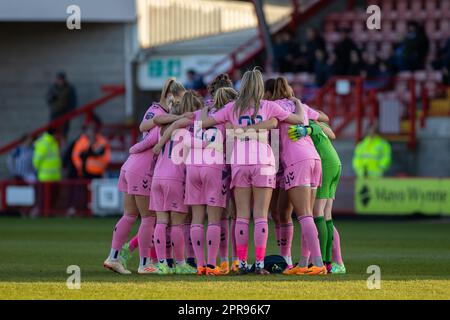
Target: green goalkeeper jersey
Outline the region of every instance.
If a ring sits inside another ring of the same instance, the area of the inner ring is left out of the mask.
[[[338,166],[342,165],[339,156],[327,135],[323,131],[319,124],[314,121],[309,121],[309,125],[313,128],[313,132],[311,135],[314,144],[317,151],[320,156],[322,163],[322,167]],[[327,124],[324,125],[328,126]]]

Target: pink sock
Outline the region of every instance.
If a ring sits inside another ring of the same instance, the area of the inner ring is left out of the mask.
[[[308,261],[310,256],[310,251],[308,247],[307,242],[304,235],[303,231],[302,230],[301,245],[301,257],[303,257],[307,258]]]
[[[303,231],[302,230],[301,241],[301,250],[300,267],[307,267],[309,264],[310,253],[309,249],[307,245],[306,239],[305,239]]]
[[[159,261],[158,260],[155,247],[154,244],[151,248],[150,252],[150,256],[152,260],[152,263],[155,264]]]
[[[232,257],[233,259],[237,258],[236,240],[236,219],[232,219],[231,222],[231,231],[230,229],[232,247]]]
[[[166,234],[168,227],[167,228],[167,223],[161,223],[157,222],[155,227],[154,234],[154,246],[155,248],[158,261],[164,260],[167,258],[166,253]]]
[[[281,226],[280,224],[276,224],[275,227],[275,233],[276,237],[277,245],[280,250],[280,253],[282,256],[281,251]]]
[[[332,248],[332,257],[333,261],[339,264],[343,264],[343,260],[341,254],[340,236],[336,228],[334,227],[333,243]]]
[[[138,233],[139,253],[139,254],[141,258],[146,257],[150,257],[150,249],[152,241],[152,236],[154,232],[154,229],[155,217],[147,216],[149,217],[143,217],[141,218],[141,222]]]
[[[138,236],[137,234],[130,240],[129,245],[129,249],[132,253],[137,247],[138,249],[139,244],[138,240]]]
[[[220,223],[221,230],[220,237],[220,248],[219,246],[220,254],[220,258],[226,260],[224,261],[228,261],[229,247],[229,223],[228,219],[222,219]]]
[[[238,259],[242,261],[247,261],[248,250],[249,226],[249,220],[247,219],[241,218],[237,218],[236,221],[235,231],[236,245],[236,250]]]
[[[185,259],[185,247],[184,230],[184,226],[182,225],[172,225],[171,230],[171,239],[173,246],[173,253],[174,257],[177,262],[186,260]]]
[[[166,259],[172,259],[173,257],[173,244],[171,240],[171,226],[167,226],[166,231]]]
[[[195,253],[193,247],[191,238],[190,234],[191,224],[189,223],[187,223],[183,225],[183,228],[185,240],[185,244],[186,256],[187,258],[191,258],[195,257]]]
[[[286,257],[291,257],[291,249],[293,237],[294,229],[294,227],[292,223],[286,223],[288,224],[284,224],[280,225],[280,242],[281,246],[280,248],[281,256]]]
[[[323,266],[323,264],[321,256],[320,245],[318,236],[318,232],[316,227],[312,216],[302,216],[298,218],[298,220],[302,229],[302,238],[304,234],[304,239],[309,250],[310,251],[312,263],[317,266]]]
[[[132,216],[130,215],[124,214],[120,219],[115,226],[113,233],[112,242],[112,248],[115,250],[120,250],[127,240],[127,239],[132,228],[137,218],[136,216]]]
[[[209,225],[208,223],[207,235],[206,235],[208,250],[207,249],[208,255],[208,265],[210,265],[215,266],[217,262],[217,255],[219,250],[220,242],[221,230],[220,223],[215,224],[211,223]]]
[[[258,261],[264,261],[265,253],[267,244],[268,236],[268,223],[267,218],[256,218],[258,219],[254,219],[254,233],[255,255],[255,260]]]
[[[191,225],[191,229],[190,236],[192,241],[197,264],[200,267],[205,266],[204,249],[204,225],[202,224],[193,224]]]

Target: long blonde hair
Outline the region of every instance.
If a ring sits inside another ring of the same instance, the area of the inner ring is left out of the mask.
[[[286,78],[282,77],[278,77],[275,81],[272,95],[270,99],[271,100],[289,99],[295,96],[292,88],[289,84]]]
[[[235,100],[238,96],[238,92],[232,88],[227,87],[223,87],[216,90],[214,97],[214,105],[213,105],[216,109],[220,109],[224,106],[229,102]]]
[[[160,100],[160,104],[166,107],[168,103],[167,102],[167,98],[169,94],[171,94],[175,96],[180,96],[183,92],[187,91],[181,83],[177,82],[175,78],[169,78],[165,83],[161,92]]]
[[[260,106],[260,102],[264,97],[264,84],[263,77],[261,72],[255,68],[251,71],[247,71],[244,75],[241,82],[240,92],[234,106],[234,113],[240,116],[250,110],[254,105],[254,112],[251,118],[255,118],[259,111]]]
[[[189,112],[193,112],[199,110],[203,108],[203,104],[202,100],[197,92],[192,90],[187,90],[184,94],[179,104],[179,110],[175,112],[179,115]]]

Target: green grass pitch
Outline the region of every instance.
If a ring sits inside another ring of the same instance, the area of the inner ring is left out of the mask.
[[[450,222],[442,220],[410,221],[337,221],[336,225],[340,230],[343,249],[343,255],[348,271],[348,275],[330,275],[318,277],[271,275],[265,277],[249,276],[202,277],[194,276],[139,276],[135,272],[130,276],[120,276],[104,269],[101,264],[109,252],[111,232],[116,220],[111,218],[99,219],[34,219],[0,218],[0,299],[237,299],[450,299]],[[78,265],[81,269],[81,290],[69,290],[66,285],[67,274],[65,269],[70,265]],[[369,290],[366,285],[369,276],[366,272],[368,265],[378,265],[381,269],[381,289]],[[296,261],[299,254],[299,233],[296,229],[293,252]],[[268,253],[277,253],[272,225]],[[136,253],[130,264],[130,269],[136,272],[138,258]]]

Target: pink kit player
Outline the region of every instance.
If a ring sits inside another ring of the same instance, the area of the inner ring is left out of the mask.
[[[257,70],[245,72],[242,80],[240,94],[237,100],[228,104],[203,122],[203,127],[211,127],[218,124],[230,122],[235,128],[235,138],[231,159],[232,178],[231,185],[234,189],[237,217],[235,232],[237,251],[240,263],[239,268],[239,275],[248,273],[247,260],[249,222],[253,200],[253,213],[255,226],[254,237],[256,256],[255,274],[265,274],[269,273],[264,269],[264,259],[268,234],[268,228],[267,217],[272,191],[275,186],[275,161],[272,150],[269,144],[267,132],[261,132],[256,135],[252,130],[264,128],[275,128],[277,120],[297,124],[301,123],[303,119],[298,116],[285,111],[275,103],[263,100],[264,92],[264,85],[261,72]],[[271,125],[269,120],[274,120]]]
[[[290,125],[285,122],[280,123],[281,153],[280,157],[284,171],[284,186],[298,218],[302,231],[302,259],[297,267],[292,268],[290,252],[290,243],[292,240],[293,226],[288,223],[290,219],[285,216],[283,220],[287,221],[284,230],[280,230],[280,235],[281,241],[285,240],[286,251],[282,252],[290,267],[285,272],[285,274],[308,274],[312,275],[321,274],[326,274],[326,269],[323,265],[321,257],[320,247],[317,230],[313,220],[312,213],[315,197],[315,190],[321,183],[321,161],[312,141],[309,136],[304,137],[295,142],[289,139],[288,131]],[[319,113],[313,110],[306,105],[293,98],[293,92],[285,78],[279,78],[275,80],[273,98],[286,110],[294,112],[301,107],[305,123],[309,123],[309,119],[319,119]],[[312,267],[308,269],[308,260],[310,255],[313,263]],[[291,216],[292,211],[286,210],[279,210]]]
[[[186,160],[187,150],[185,145],[186,141],[190,140],[190,136],[184,133],[180,134],[175,134],[172,138],[164,131],[164,136],[160,138],[158,145],[154,148],[155,152],[159,154],[155,169],[151,191],[151,196],[150,209],[156,212],[157,218],[154,237],[156,252],[159,261],[157,265],[157,269],[156,273],[165,275],[174,272],[178,274],[192,274],[197,271],[185,262],[185,240],[184,225],[186,221],[188,210],[188,206],[184,205],[186,170],[185,161]],[[191,90],[184,94],[180,104],[173,108],[173,113],[180,115],[195,111],[202,104]],[[170,235],[176,262],[174,270],[170,269],[167,263],[166,250],[166,234],[167,226],[170,221],[171,227]],[[165,128],[169,132],[173,130],[173,127]]]
[[[155,218],[154,213],[148,210],[149,202],[150,188],[152,181],[154,158],[153,153],[151,149],[157,140],[157,133],[153,119],[156,115],[162,115],[166,114],[170,107],[169,97],[173,99],[182,95],[184,89],[182,85],[173,79],[169,79],[162,90],[160,103],[156,103],[152,104],[145,114],[140,126],[141,130],[144,134],[145,139],[140,143],[130,149],[132,153],[122,167],[118,187],[120,191],[124,192],[124,214],[114,228],[111,251],[109,256],[104,263],[105,267],[121,274],[130,274],[125,265],[130,255],[128,244],[124,246],[131,229],[139,214],[141,215],[141,223],[137,237],[140,244],[139,253],[141,258],[138,273],[143,274],[154,272],[154,268],[151,262],[150,255]]]

